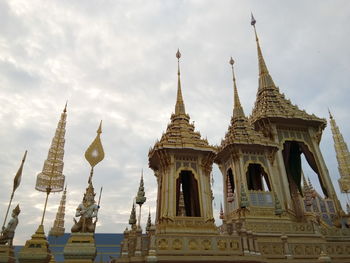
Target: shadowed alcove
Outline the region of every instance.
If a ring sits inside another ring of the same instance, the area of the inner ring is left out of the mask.
[[[181,192],[183,195],[183,200],[185,212],[185,216],[194,217],[200,217],[200,207],[199,198],[198,183],[194,176],[194,174],[190,171],[184,170],[180,172],[180,173],[178,178],[176,182],[176,215],[179,216],[181,215],[180,210],[181,201],[180,198]]]

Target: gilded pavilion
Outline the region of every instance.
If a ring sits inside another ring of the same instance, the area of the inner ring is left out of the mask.
[[[350,262],[350,211],[344,212],[337,196],[319,146],[327,121],[298,108],[280,92],[267,68],[255,27],[256,19],[252,18],[257,48],[259,73],[257,97],[251,116],[247,117],[240,102],[234,69],[234,59],[229,60],[232,68],[234,102],[231,123],[219,146],[213,146],[197,132],[186,111],[182,91],[179,65],[175,112],[170,116],[171,121],[162,136],[149,151],[149,166],[154,172],[158,185],[158,192],[155,225],[149,219],[145,235],[137,225],[134,206],[129,221],[131,228],[125,230],[119,259],[114,262],[306,262]],[[342,136],[331,115],[331,123],[341,178],[338,183],[345,194],[350,190],[350,155]],[[222,223],[218,228],[214,223],[212,204],[213,196],[211,188],[210,177],[213,163],[217,164],[222,174],[224,203],[220,213]],[[317,176],[323,193],[318,193],[304,175],[301,162],[302,154],[309,166]],[[181,56],[179,50],[176,55],[178,62]]]

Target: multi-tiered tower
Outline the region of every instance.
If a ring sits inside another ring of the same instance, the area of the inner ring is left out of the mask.
[[[67,189],[67,185],[64,190],[61,198],[60,203],[56,216],[54,223],[49,233],[49,235],[57,237],[63,235],[65,230],[64,225],[65,211],[66,197]]]
[[[215,233],[215,230],[212,207],[212,193],[210,185],[210,174],[215,153],[215,148],[209,145],[207,140],[201,138],[200,133],[195,131],[194,124],[190,124],[190,116],[186,113],[181,89],[180,68],[178,64],[178,78],[177,96],[175,108],[175,113],[171,115],[171,121],[161,138],[149,152],[149,166],[154,172],[157,179],[158,187],[157,210],[156,220],[158,232],[166,234],[183,232],[184,233],[193,233],[194,228],[199,233]],[[185,207],[185,216],[181,216],[180,201],[182,191]],[[178,63],[181,55],[179,50],[176,55],[178,59]]]
[[[337,125],[335,120],[332,115],[330,111],[329,113],[330,121],[332,133],[333,134],[334,146],[338,163],[338,168],[340,176],[340,179],[338,180],[340,188],[342,192],[348,194],[350,191],[350,154],[346,143]],[[350,203],[349,199],[348,202]]]

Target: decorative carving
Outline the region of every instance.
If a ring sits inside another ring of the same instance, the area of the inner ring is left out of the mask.
[[[189,242],[189,249],[192,250],[197,250],[198,248],[198,244],[197,240],[193,239],[192,238]]]
[[[158,248],[161,250],[167,250],[168,248],[168,241],[165,239],[160,239],[158,242]]]
[[[173,242],[173,249],[177,250],[181,250],[182,248],[182,241],[179,239],[175,239]]]
[[[226,250],[227,244],[226,240],[221,239],[217,241],[217,246],[219,249],[220,250]]]
[[[204,250],[210,250],[211,248],[211,241],[207,239],[206,239],[202,241],[202,245]]]

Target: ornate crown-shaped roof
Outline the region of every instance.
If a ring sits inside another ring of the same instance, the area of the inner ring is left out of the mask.
[[[189,122],[190,118],[186,112],[184,103],[182,95],[180,77],[180,69],[178,64],[178,81],[177,98],[175,108],[175,113],[171,115],[171,121],[168,125],[166,131],[162,136],[160,140],[155,143],[154,147],[150,150],[149,154],[150,158],[156,150],[167,148],[185,148],[198,149],[206,151],[215,151],[214,147],[210,145],[206,139],[202,139],[200,133],[195,130],[194,124]],[[178,59],[178,63],[181,56],[179,50],[176,55]]]
[[[221,145],[219,147],[219,152],[229,145],[236,144],[256,144],[260,145],[277,146],[261,133],[255,130],[244,114],[243,108],[240,102],[236,82],[233,65],[234,61],[231,57],[230,62],[232,69],[233,78],[234,96],[234,104],[233,115],[231,119],[231,123],[226,134],[225,133],[225,138],[221,141]]]
[[[290,100],[285,98],[284,94],[281,94],[278,87],[277,88],[267,68],[266,64],[264,60],[256,31],[255,26],[256,21],[252,15],[252,21],[251,23],[254,28],[255,35],[256,39],[257,47],[259,70],[259,86],[256,100],[254,108],[252,112],[251,121],[253,123],[260,119],[271,118],[298,119],[304,121],[309,121],[314,122],[316,126],[319,126],[323,129],[326,125],[326,120],[318,117],[313,114],[307,114],[304,110],[300,110],[297,106],[292,104]]]

